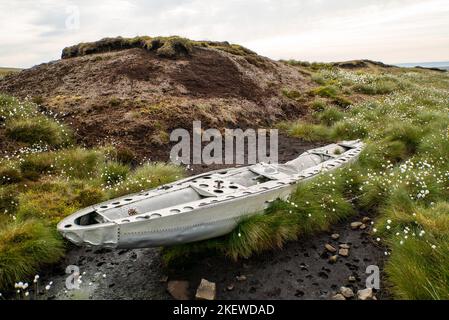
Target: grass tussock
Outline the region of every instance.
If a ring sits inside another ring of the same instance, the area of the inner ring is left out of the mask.
[[[61,240],[57,238],[54,231],[47,227],[41,222],[34,220],[29,220],[24,222],[14,222],[0,227],[0,288],[4,289],[12,284],[19,279],[23,279],[28,276],[36,273],[44,264],[53,263],[57,261],[62,257],[64,250]]]
[[[225,42],[201,41],[196,41],[176,36],[164,37],[158,37],[140,36],[142,37],[126,38],[119,37],[113,38],[105,38],[95,42],[83,43],[63,49],[62,58],[64,59],[93,54],[102,53],[134,48],[141,48],[154,53],[160,57],[169,58],[175,58],[190,55],[195,47],[211,48],[227,52],[231,54],[247,57],[253,57],[257,56],[254,52],[242,46]]]
[[[0,287],[2,291],[12,289],[11,284],[20,281],[26,282],[28,276],[32,276],[43,265],[54,263],[63,255],[65,243],[55,230],[56,224],[63,218],[82,208],[114,197],[155,187],[161,184],[170,182],[183,176],[182,168],[168,164],[148,163],[136,166],[134,154],[129,149],[108,147],[89,149],[64,144],[59,139],[59,125],[53,118],[38,111],[36,104],[28,101],[21,101],[8,96],[0,95],[0,114],[9,129],[12,122],[18,130],[11,130],[24,141],[42,143],[45,139],[46,148],[27,148],[21,153],[0,159]],[[50,126],[44,130],[42,124],[34,120],[48,118],[44,123]],[[38,128],[32,127],[33,120]],[[23,139],[28,135],[33,138]]]

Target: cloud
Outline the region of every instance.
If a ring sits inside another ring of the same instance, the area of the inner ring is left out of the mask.
[[[293,58],[302,60],[331,61],[364,58],[393,62],[449,60],[449,3],[445,0],[429,0],[424,2],[416,0],[363,1],[357,0],[306,0],[302,1],[292,0],[166,0],[162,1],[126,0],[72,0],[0,1],[0,42],[0,65],[29,67],[35,64],[59,58],[62,48],[83,41],[94,41],[107,36],[164,35],[179,35],[194,39],[223,40],[242,44],[264,55],[274,58]],[[79,29],[67,28],[67,22],[73,12],[79,12]]]

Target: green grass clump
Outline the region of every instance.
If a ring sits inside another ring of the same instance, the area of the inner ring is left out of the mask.
[[[54,153],[55,157],[55,165],[58,170],[65,175],[71,178],[78,179],[85,179],[94,177],[98,174],[100,166],[104,163],[105,159],[104,150],[98,149],[87,149],[78,147],[64,150]]]
[[[22,193],[18,196],[19,202],[16,214],[17,219],[21,221],[25,221],[30,218],[43,220],[48,225],[54,226],[63,218],[71,214],[80,208],[80,204],[74,201],[76,196],[73,192],[70,184],[62,180],[53,180],[50,182],[44,182],[32,186],[29,190]]]
[[[399,88],[397,83],[393,81],[389,80],[380,80],[369,83],[358,84],[353,87],[354,90],[358,92],[370,95],[377,95],[388,94],[393,92]]]
[[[53,120],[46,117],[35,117],[31,118],[18,120],[16,119],[7,121],[5,128],[6,128],[6,134],[10,139],[21,142],[27,143],[31,145],[45,145],[55,147],[68,144],[71,140],[71,135],[69,129]]]
[[[19,170],[13,167],[7,166],[9,165],[4,165],[0,164],[0,186],[3,185],[12,184],[20,182],[23,179]]]
[[[316,88],[312,90],[312,93],[315,95],[321,96],[322,97],[335,98],[340,94],[340,90],[337,86],[333,85],[324,85],[326,86],[321,86]]]
[[[43,153],[39,153],[26,155],[19,164],[22,175],[24,178],[32,180],[38,180],[41,175],[45,175],[53,173],[56,171],[55,162],[55,155],[49,152],[45,152]]]
[[[0,227],[0,288],[3,289],[9,288],[15,281],[22,281],[28,276],[36,273],[41,266],[48,264],[57,262],[62,256],[64,251],[62,240],[54,235],[54,231],[47,227],[41,222],[34,220],[29,220],[24,222],[14,222]]]
[[[379,236],[388,238],[388,244],[393,254],[387,263],[386,268],[390,280],[393,285],[392,291],[398,298],[426,300],[431,299],[449,299],[449,271],[447,267],[449,263],[449,221],[448,217],[449,203],[444,201],[436,203],[430,207],[415,206],[409,207],[398,201],[394,206],[385,208],[385,215],[377,224]]]
[[[293,100],[297,100],[301,98],[302,96],[300,92],[295,90],[291,90],[285,89],[281,91],[283,95],[284,96],[288,98]]]
[[[108,193],[108,198],[113,198],[155,187],[159,185],[174,181],[183,177],[184,173],[182,167],[166,164],[158,163],[152,164],[148,163],[139,167],[134,171],[129,174],[125,180],[111,187]]]
[[[2,216],[14,213],[18,204],[18,199],[17,197],[18,193],[14,188],[8,187],[1,187],[0,190],[0,216]],[[0,223],[1,225],[1,220]]]
[[[325,109],[321,111],[314,114],[314,118],[319,122],[327,126],[330,126],[344,118],[344,114],[340,109],[333,106],[328,106],[330,107],[325,107]]]
[[[111,161],[106,163],[101,172],[101,177],[104,183],[108,185],[113,185],[125,180],[130,171],[130,168],[126,165]]]
[[[309,123],[304,121],[300,121],[288,126],[287,131],[289,135],[296,137],[301,138],[306,141],[328,141],[332,140],[332,130],[328,127],[324,125],[318,124]],[[285,126],[281,125],[281,129]]]

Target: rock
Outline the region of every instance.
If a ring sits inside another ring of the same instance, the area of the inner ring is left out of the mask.
[[[354,293],[352,289],[347,287],[342,286],[340,289],[340,293],[346,298],[350,298],[354,297]]]
[[[334,241],[335,240],[339,239],[340,235],[336,233],[335,233],[331,235],[331,237]]]
[[[351,282],[356,282],[357,278],[356,280],[356,277],[351,275],[351,276],[348,277],[348,281]]]
[[[350,225],[350,227],[354,230],[359,228],[363,223],[359,221],[355,222],[352,222]]]
[[[359,300],[372,300],[373,298],[374,297],[372,288],[365,288],[367,289],[358,290],[357,295]]]
[[[246,281],[247,279],[248,278],[244,275],[239,275],[241,276],[236,276],[236,280],[240,282]]]
[[[183,281],[173,280],[174,281],[169,281],[167,285],[167,289],[170,294],[174,299],[179,300],[189,300],[189,291],[188,293],[189,284],[187,281]]]
[[[363,217],[362,222],[366,224],[367,223],[371,221],[372,220],[368,217]]]
[[[346,300],[346,298],[341,294],[337,294],[333,296],[332,299],[333,300]]]
[[[359,229],[363,230],[367,228],[367,225],[366,224],[362,224],[359,228]]]
[[[339,247],[344,249],[348,249],[351,247],[347,244],[340,244]]]
[[[331,263],[336,263],[338,258],[338,256],[336,255],[334,255],[330,257],[328,261]]]
[[[229,284],[226,288],[227,291],[233,291],[234,289],[234,284]]]
[[[198,286],[195,297],[198,299],[205,300],[215,300],[216,296],[216,284],[205,279],[202,279],[199,286]]]
[[[336,248],[329,244],[325,244],[325,249],[330,252],[333,253],[335,253],[337,251]]]
[[[339,255],[345,257],[347,257],[349,254],[349,249],[344,248],[340,248],[338,252]]]

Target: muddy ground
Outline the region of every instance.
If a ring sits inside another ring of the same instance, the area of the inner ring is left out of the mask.
[[[370,265],[378,265],[381,271],[385,260],[384,249],[376,244],[369,234],[370,227],[364,230],[352,230],[349,225],[352,221],[362,220],[362,217],[353,217],[352,219],[333,226],[332,230],[288,244],[282,249],[266,252],[257,256],[235,262],[220,256],[212,256],[199,260],[186,262],[182,267],[172,268],[165,268],[161,260],[158,248],[127,250],[94,249],[72,247],[62,262],[43,275],[43,284],[53,281],[51,289],[40,297],[48,299],[173,299],[167,290],[168,281],[176,280],[189,281],[188,296],[194,298],[196,289],[202,277],[217,284],[217,299],[330,299],[342,285],[350,287],[355,291],[365,288],[366,268]],[[280,135],[279,141],[279,162],[286,162],[302,152],[315,146],[310,143]],[[65,269],[69,264],[78,266],[82,275],[80,290],[66,291],[65,284],[67,276]],[[343,243],[348,244],[350,248],[348,257],[339,257],[336,263],[329,263],[329,256],[324,247],[327,242],[335,247]],[[389,297],[384,288],[385,282],[381,280],[381,289],[376,294],[378,299],[388,299]],[[193,166],[192,175],[218,167]],[[341,236],[336,241],[331,238],[332,233],[337,233]],[[238,281],[237,276],[246,276],[246,280]],[[354,276],[356,281],[350,281],[350,276]]]

